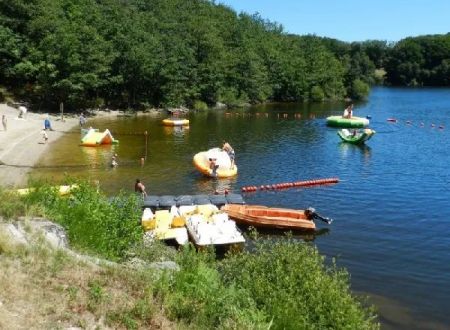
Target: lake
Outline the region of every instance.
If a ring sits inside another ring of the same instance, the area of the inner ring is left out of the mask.
[[[40,162],[41,167],[32,174],[60,180],[65,174],[100,180],[101,187],[111,195],[122,189],[132,192],[136,178],[141,178],[150,194],[193,194],[229,190],[239,193],[243,186],[269,184],[339,176],[340,182],[334,185],[257,192],[244,195],[247,203],[294,208],[314,207],[319,213],[335,220],[326,233],[315,237],[313,242],[328,259],[335,258],[338,266],[346,267],[351,275],[352,290],[368,296],[376,304],[384,329],[442,329],[450,327],[450,170],[450,89],[422,89],[374,88],[367,102],[355,104],[354,116],[371,116],[370,127],[378,133],[362,147],[341,142],[334,129],[325,126],[325,117],[343,113],[344,103],[304,104],[272,104],[250,108],[189,114],[190,129],[163,127],[161,121],[165,115],[92,119],[87,124],[100,129],[109,128],[120,142],[118,146],[94,148],[79,147],[79,130],[64,136]],[[239,172],[236,178],[215,180],[203,177],[193,168],[192,159],[195,153],[220,145],[225,138],[235,149]],[[109,165],[113,153],[117,153],[120,166],[112,169]],[[139,164],[140,157],[147,157],[144,166]],[[396,118],[398,122],[388,122],[387,118]],[[143,134],[148,131],[148,140]]]

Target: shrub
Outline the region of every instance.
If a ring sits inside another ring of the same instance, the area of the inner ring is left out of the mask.
[[[370,90],[370,86],[366,83],[359,79],[355,79],[352,84],[351,90],[351,94],[352,98],[357,99],[365,99],[369,94]]]
[[[0,188],[0,216],[2,216],[6,219],[11,219],[25,214],[25,210],[26,208],[21,199],[20,196],[12,191],[8,191]]]
[[[320,86],[313,86],[310,93],[311,100],[315,102],[320,102],[324,100],[325,96],[325,94],[323,90]]]
[[[205,251],[197,254],[193,246],[188,246],[178,255],[177,262],[181,267],[181,271],[163,277],[157,288],[157,292],[162,298],[168,315],[174,320],[182,320],[198,328],[210,329],[219,327],[226,328],[247,329],[268,328],[268,322],[265,322],[266,318],[261,312],[257,310],[252,299],[243,290],[238,290],[231,286],[225,286],[217,269],[218,264],[212,251]]]
[[[199,111],[206,111],[208,108],[207,104],[205,102],[198,100],[196,100],[193,105],[193,109]]]
[[[140,213],[140,204],[136,195],[120,193],[119,196],[110,201],[107,197],[97,191],[96,187],[90,185],[86,182],[77,182],[77,188],[72,191],[70,197],[59,196],[57,190],[48,185],[41,185],[25,198],[27,205],[39,204],[44,208],[44,214],[52,220],[61,224],[67,229],[71,244],[81,249],[113,259],[119,259],[124,258],[127,252],[135,245],[142,241],[142,230],[139,225]]]
[[[351,296],[348,283],[348,276],[346,272],[335,267],[326,267],[316,248],[289,239],[277,242],[271,241],[257,241],[255,251],[232,256],[224,260],[222,264],[222,273],[225,284],[247,292],[254,300],[258,310],[269,316],[273,320],[272,329],[375,329],[380,326],[373,320],[374,316],[371,310],[362,307],[361,303]]]

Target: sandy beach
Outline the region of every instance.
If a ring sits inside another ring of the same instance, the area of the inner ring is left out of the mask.
[[[13,187],[21,188],[26,186],[28,182],[28,174],[33,168],[45,152],[49,152],[54,144],[65,133],[74,129],[78,129],[79,121],[79,114],[64,114],[64,122],[59,114],[55,114],[27,112],[25,118],[19,118],[19,110],[13,107],[0,103],[0,117],[5,114],[7,118],[7,131],[0,123],[0,187],[12,188]],[[94,113],[90,112],[90,116],[101,117],[111,117],[123,115],[123,112],[118,110],[98,110]],[[44,120],[49,117],[53,130],[47,130],[48,142],[44,144],[44,139],[41,133],[44,127]],[[161,114],[161,109],[151,109],[147,111],[139,111],[134,114],[137,116],[157,116]]]
[[[0,186],[9,188],[12,187],[22,187],[26,186],[28,179],[28,174],[43,154],[51,149],[52,144],[56,142],[64,133],[72,129],[78,125],[78,116],[65,117],[63,122],[60,116],[50,115],[43,113],[26,112],[25,118],[18,118],[19,114],[18,110],[5,104],[0,104],[0,115],[6,115],[7,121],[7,128],[6,132],[0,124]],[[47,131],[49,141],[45,144],[41,132],[44,127],[44,121],[47,116],[50,119],[53,131]]]

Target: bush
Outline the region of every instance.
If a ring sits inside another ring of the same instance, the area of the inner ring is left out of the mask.
[[[208,108],[207,104],[205,102],[198,100],[196,100],[193,105],[193,109],[199,111],[206,111]]]
[[[370,86],[366,83],[359,79],[355,79],[352,84],[351,91],[351,97],[357,100],[360,99],[365,99],[369,94],[370,90]]]
[[[310,93],[311,100],[315,102],[320,102],[324,100],[325,96],[325,94],[323,90],[320,86],[313,86]]]
[[[231,286],[225,286],[217,269],[218,264],[212,251],[204,251],[198,254],[192,246],[188,246],[178,255],[177,262],[181,267],[181,271],[163,277],[158,286],[157,293],[161,296],[168,315],[174,320],[182,320],[197,328],[205,329],[218,328],[251,329],[268,328],[269,322],[264,321],[268,318],[257,309],[252,299],[242,290],[238,290]]]
[[[229,257],[223,262],[222,267],[223,278],[226,285],[245,291],[255,302],[257,309],[270,317],[273,329],[376,329],[380,326],[374,321],[374,315],[370,309],[365,309],[350,293],[347,273],[342,270],[338,270],[335,266],[329,267],[324,266],[324,259],[318,253],[316,249],[288,238],[284,241],[257,241],[255,251]]]
[[[77,182],[78,187],[72,191],[70,197],[59,196],[57,190],[48,185],[41,185],[25,198],[27,206],[37,204],[43,206],[44,214],[52,220],[64,226],[67,230],[71,244],[81,249],[115,260],[123,258],[130,249],[141,242],[143,232],[139,225],[140,215],[140,206],[138,198],[133,194],[128,194],[121,193],[111,201],[94,187],[85,182]]]
[[[314,248],[288,238],[277,243],[272,241],[257,241],[254,251],[231,255],[218,262],[211,251],[198,253],[191,247],[183,250],[177,260],[181,270],[163,278],[158,287],[157,292],[162,298],[167,313],[173,320],[184,321],[197,328],[234,328],[311,329],[376,329],[380,326],[375,322],[372,310],[364,307],[350,293],[347,273],[334,267],[325,267],[323,259]]]
[[[0,216],[2,216],[6,219],[11,219],[20,216],[24,215],[26,208],[19,195],[11,191],[4,190],[0,187]]]

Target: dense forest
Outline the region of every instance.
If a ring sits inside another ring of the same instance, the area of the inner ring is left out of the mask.
[[[334,39],[287,34],[279,24],[266,20],[258,15],[237,13],[230,8],[214,1],[195,0],[10,0],[0,2],[0,97],[11,94],[37,105],[55,109],[61,101],[70,109],[106,106],[110,107],[133,108],[186,105],[195,108],[203,108],[220,102],[230,105],[271,101],[317,101],[347,98],[359,99],[368,96],[370,85],[377,83],[405,85],[448,85],[450,69],[450,35],[409,38],[392,45],[382,41],[346,43]]]

